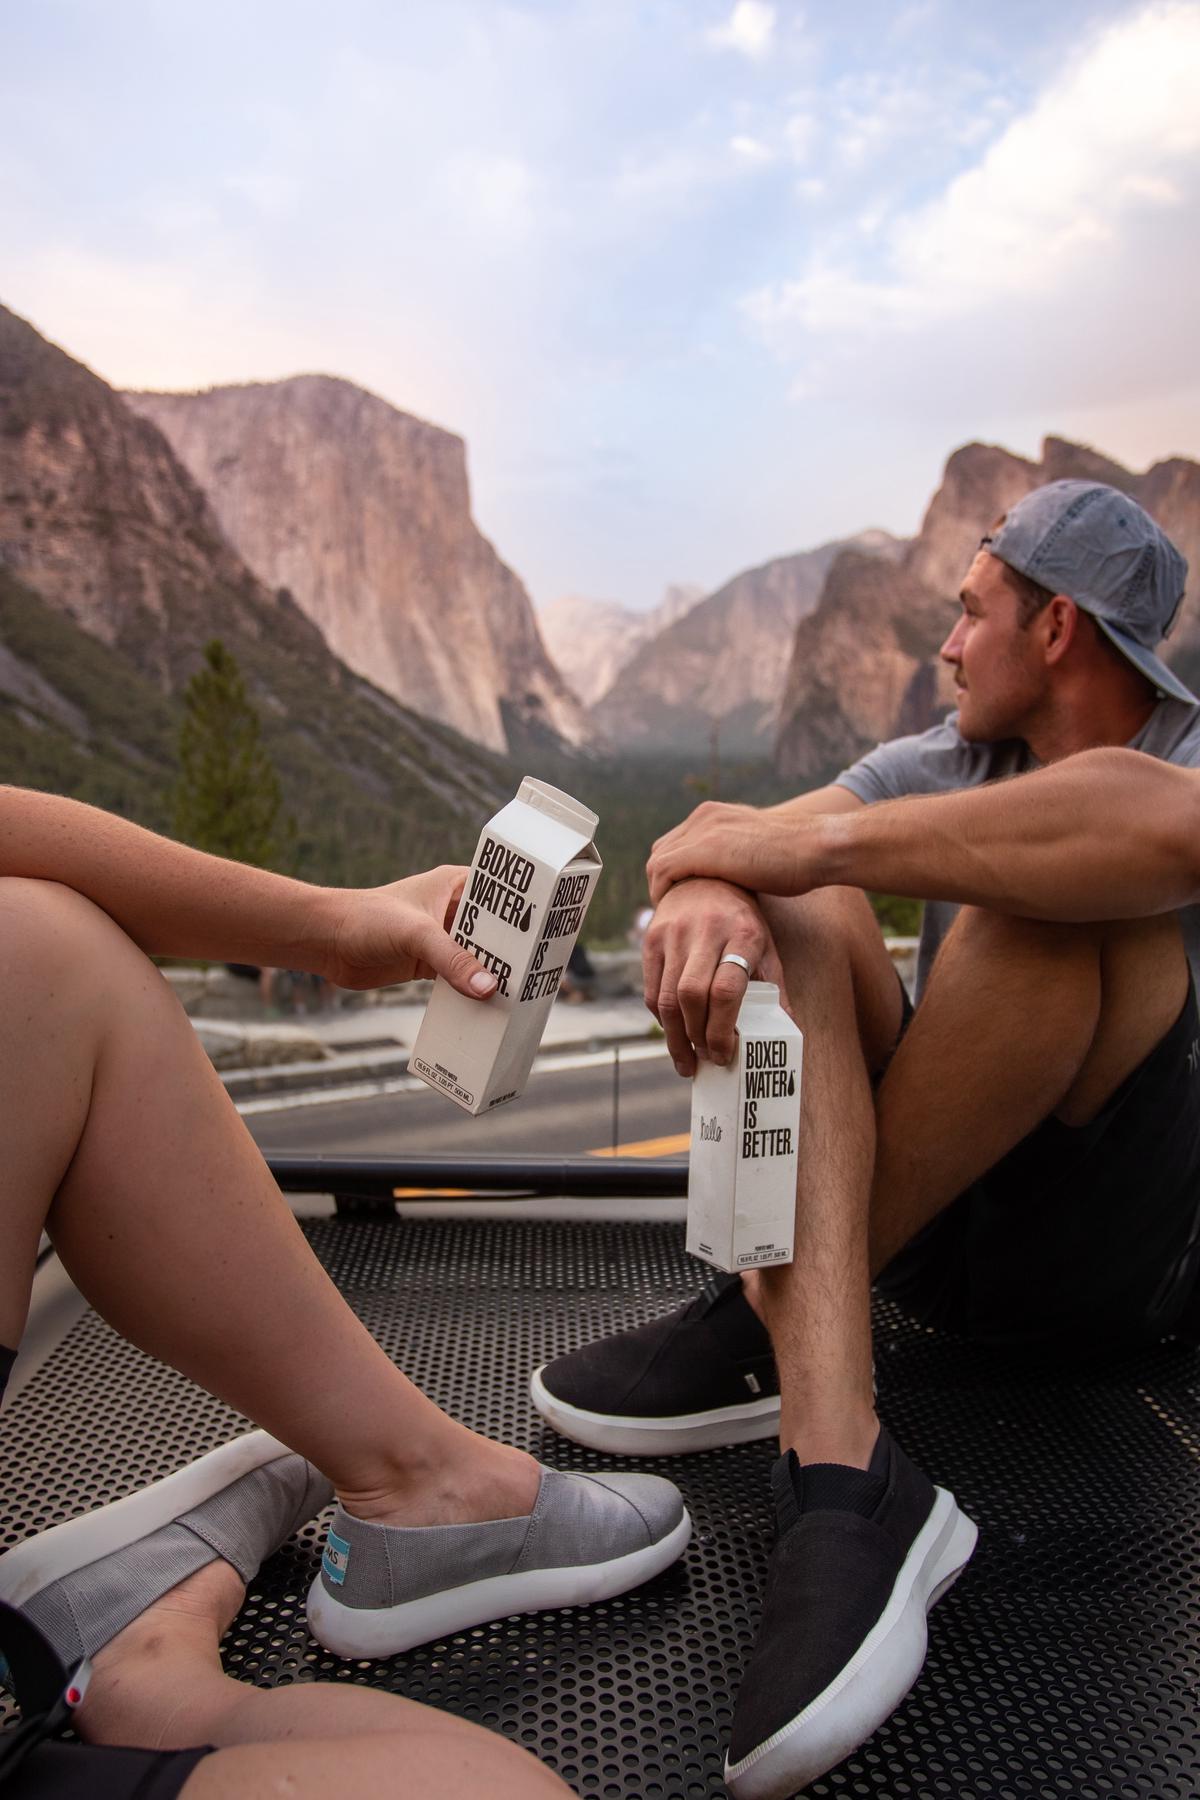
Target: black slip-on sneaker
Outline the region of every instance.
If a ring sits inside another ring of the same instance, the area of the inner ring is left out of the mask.
[[[536,1370],[530,1383],[534,1408],[558,1431],[574,1441],[607,1453],[636,1456],[672,1455],[778,1436],[779,1382],[768,1334],[745,1297],[739,1275],[716,1276],[695,1300],[651,1323],[587,1345]]]
[[[768,1566],[763,1618],[737,1700],[725,1779],[736,1800],[787,1800],[844,1759],[886,1720],[914,1684],[924,1663],[928,1611],[954,1581],[972,1554],[978,1532],[948,1491],[933,1486],[882,1430],[868,1474],[831,1465],[802,1468],[791,1451],[772,1470],[779,1535]]]

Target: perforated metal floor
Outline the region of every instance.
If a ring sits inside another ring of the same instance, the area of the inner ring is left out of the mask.
[[[1166,1348],[1085,1376],[1019,1369],[916,1330],[888,1308],[877,1309],[880,1406],[899,1439],[930,1474],[951,1487],[982,1529],[974,1563],[933,1616],[930,1655],[917,1689],[890,1723],[810,1794],[895,1800],[1196,1799],[1200,1782],[1200,1358]],[[700,1800],[725,1793],[720,1773],[733,1696],[752,1637],[770,1529],[766,1492],[771,1451],[763,1444],[651,1465],[683,1487],[698,1530],[683,1563],[639,1592],[589,1609],[511,1619],[385,1663],[346,1665],[320,1651],[303,1628],[303,1596],[319,1553],[320,1521],[269,1563],[226,1643],[230,1672],[265,1685],[326,1678],[367,1682],[460,1712],[526,1743],[590,1800]],[[522,1445],[561,1467],[592,1468],[603,1460],[541,1431],[524,1394],[530,1367],[599,1333],[654,1315],[697,1288],[677,1226],[453,1222],[329,1221],[308,1228],[316,1250],[377,1337],[427,1391],[474,1426]],[[150,1480],[223,1440],[238,1423],[223,1406],[126,1346],[89,1314],[0,1420],[3,1544]],[[304,1380],[302,1321],[297,1322],[297,1380]]]

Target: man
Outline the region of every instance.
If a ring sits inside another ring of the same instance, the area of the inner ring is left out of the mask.
[[[768,811],[707,805],[655,846],[648,869],[657,912],[646,946],[646,992],[682,1076],[703,1056],[727,1062],[747,969],[780,975],[807,1040],[794,1263],[720,1281],[692,1305],[636,1332],[585,1348],[534,1375],[534,1403],[563,1432],[614,1449],[691,1449],[778,1434],[783,1457],[773,1473],[778,1526],[760,1630],[736,1708],[726,1777],[739,1800],[787,1796],[839,1760],[883,1720],[915,1679],[924,1656],[926,1612],[970,1558],[975,1529],[881,1431],[872,1402],[869,1277],[924,1321],[989,1342],[1075,1352],[1178,1330],[1195,1289],[1200,1245],[1200,1029],[1194,992],[1200,945],[1200,753],[1200,705],[1153,653],[1182,600],[1187,566],[1151,518],[1120,492],[1074,480],[1032,492],[986,536],[961,588],[961,612],[940,654],[954,672],[959,714],[925,735],[880,746],[824,789]],[[862,888],[927,898],[915,1017],[900,992]]]

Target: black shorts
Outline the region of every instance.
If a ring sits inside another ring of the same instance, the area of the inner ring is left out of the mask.
[[[174,1800],[198,1763],[212,1752],[211,1747],[174,1751],[89,1746],[67,1743],[49,1742],[38,1745],[7,1778],[0,1774],[1,1800]],[[0,1397],[3,1393],[16,1353],[0,1345]]]
[[[9,1779],[0,1782],[2,1800],[174,1800],[198,1763],[212,1751],[205,1749],[170,1751],[89,1746],[66,1743],[45,1743],[34,1749]]]
[[[1192,983],[1179,1017],[1139,1067],[1127,1077],[1093,1121],[1072,1129],[1051,1116],[916,1236],[877,1281],[879,1290],[923,1323],[1001,1347],[1053,1346],[1086,1354],[1159,1339],[1179,1330],[1192,1336],[1200,1269],[1200,1017]],[[913,1015],[906,995],[905,1027]]]

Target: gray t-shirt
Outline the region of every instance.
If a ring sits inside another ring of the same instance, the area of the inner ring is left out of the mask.
[[[1012,740],[991,744],[971,743],[959,736],[956,713],[930,731],[879,745],[836,778],[838,782],[868,804],[882,800],[970,788],[995,779],[1027,772],[1040,766],[1022,741]],[[1127,746],[1180,766],[1200,767],[1200,706],[1163,698],[1146,724]],[[925,906],[918,963],[917,992],[921,994],[935,955],[959,908],[951,902],[929,901]],[[1180,910],[1181,928],[1194,982],[1200,994],[1200,906],[1190,906]]]

